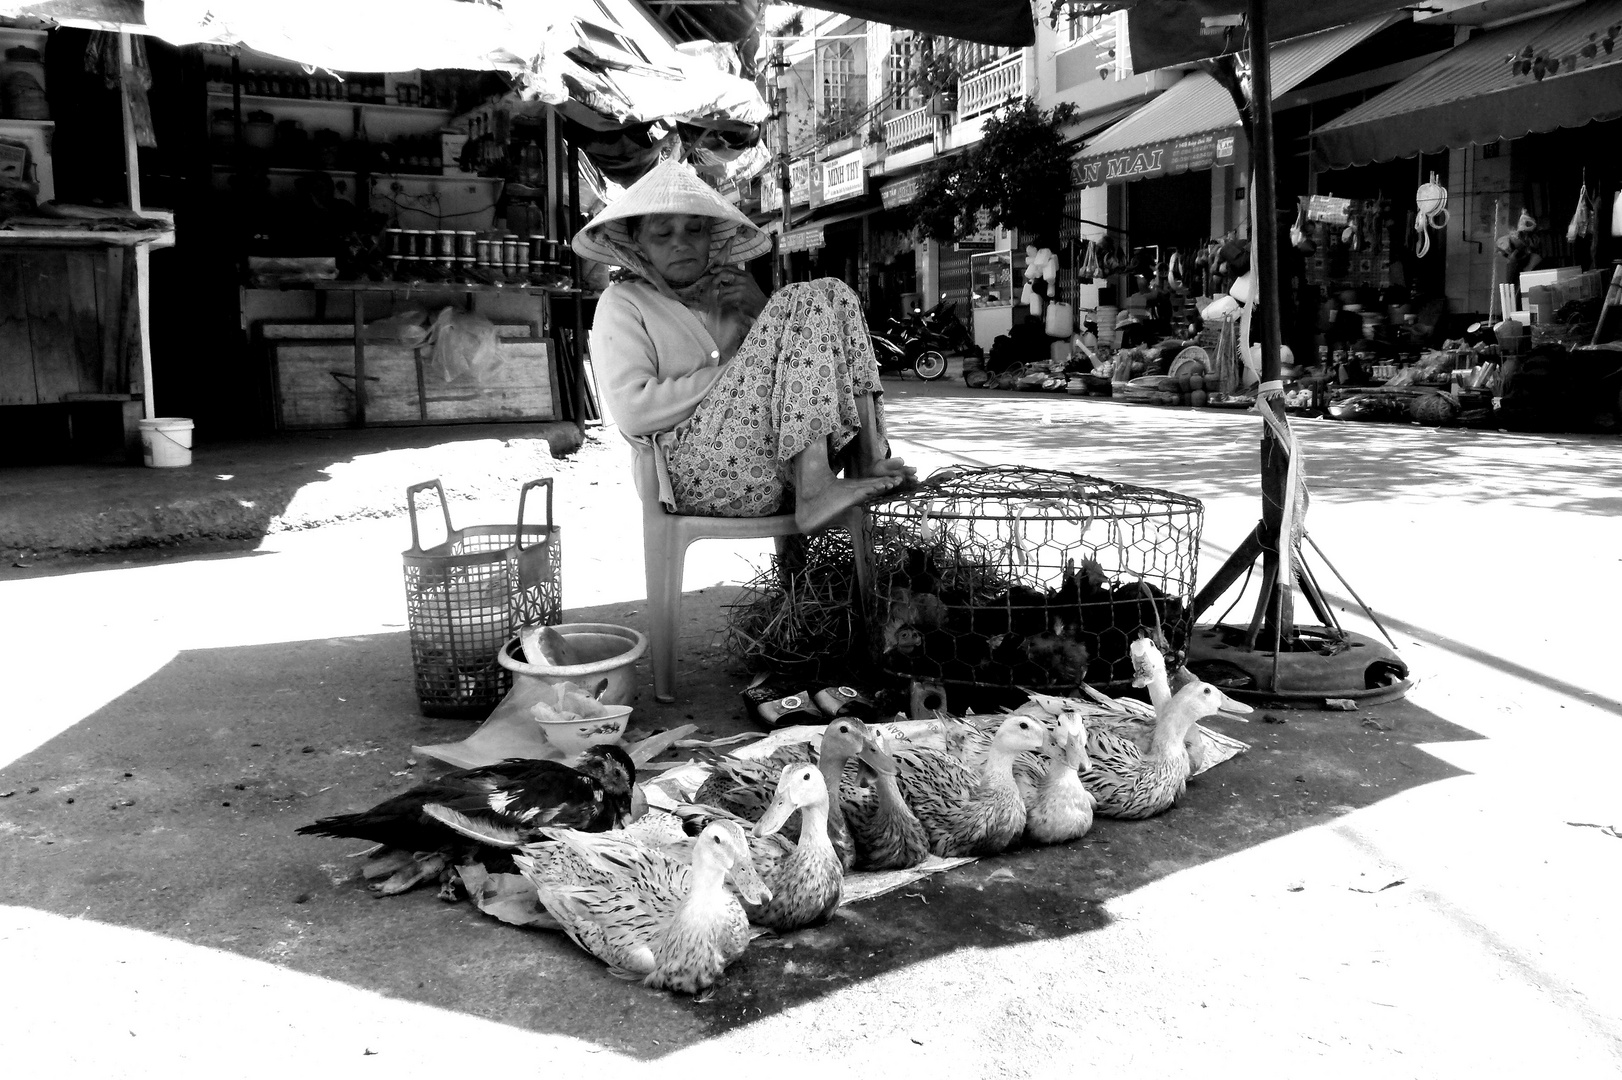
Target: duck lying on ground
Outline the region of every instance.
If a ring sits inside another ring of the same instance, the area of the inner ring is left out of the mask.
[[[379,895],[393,895],[439,878],[452,866],[493,854],[494,850],[424,814],[426,805],[441,806],[491,828],[526,831],[554,825],[598,832],[622,826],[631,818],[636,765],[625,751],[615,745],[588,747],[576,768],[548,760],[510,758],[495,765],[454,771],[421,783],[362,812],[324,818],[296,830],[299,834],[357,838],[376,843],[363,872]],[[501,853],[492,869],[506,869],[506,852]]]
[[[575,943],[610,966],[616,977],[641,980],[644,985],[695,994],[711,986],[748,945],[750,927],[742,904],[726,885],[729,877],[746,903],[765,903],[771,895],[754,870],[743,828],[733,821],[711,822],[696,838],[688,861],[611,833],[591,834],[567,829],[547,830],[553,842],[527,845],[513,858],[521,873],[536,887],[539,901]]]

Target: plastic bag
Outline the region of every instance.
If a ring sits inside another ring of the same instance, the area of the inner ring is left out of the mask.
[[[444,382],[469,382],[477,384],[490,376],[503,362],[495,325],[482,316],[447,307],[438,312],[429,331],[432,344],[431,364],[438,369]]]
[[[402,344],[413,349],[427,343],[429,333],[427,312],[423,308],[409,307],[389,316],[367,323],[365,327],[365,338],[368,343]]]

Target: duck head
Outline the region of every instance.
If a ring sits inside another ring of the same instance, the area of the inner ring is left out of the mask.
[[[1147,637],[1139,637],[1132,641],[1129,647],[1129,651],[1134,673],[1132,685],[1139,688],[1148,687],[1158,680],[1163,682],[1167,676],[1166,667],[1163,655],[1153,642]]]
[[[772,893],[756,872],[742,827],[732,820],[713,821],[702,831],[694,844],[693,857],[695,868],[708,864],[718,868],[734,883],[745,903],[760,904],[770,899]]]
[[[896,771],[895,762],[884,749],[874,728],[860,720],[849,717],[837,717],[824,730],[820,753],[841,764],[855,758],[876,772],[893,775]]]
[[[1053,766],[1065,767],[1078,772],[1091,771],[1091,762],[1086,750],[1086,729],[1077,718],[1066,716],[1040,753]]]
[[[1169,715],[1192,724],[1205,717],[1220,713],[1242,720],[1252,711],[1251,707],[1233,699],[1212,684],[1196,680],[1182,687],[1167,701],[1165,709]]]
[[[609,744],[600,744],[587,747],[575,769],[598,782],[605,794],[606,800],[613,812],[616,825],[623,826],[626,821],[641,815],[636,812],[634,790],[637,771],[634,761],[621,747]],[[645,801],[642,810],[646,809]]]
[[[818,768],[804,763],[785,767],[780,775],[772,801],[754,827],[755,836],[769,836],[780,830],[794,811],[804,808],[819,808],[826,812],[829,800],[828,788]]]
[[[1035,718],[1011,713],[1003,722],[993,737],[993,745],[1012,753],[1041,750],[1048,739],[1046,726]]]

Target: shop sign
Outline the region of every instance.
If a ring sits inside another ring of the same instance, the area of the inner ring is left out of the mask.
[[[1234,161],[1236,135],[1229,130],[1206,132],[1103,157],[1077,159],[1073,165],[1073,179],[1078,186],[1087,187],[1142,178],[1202,170]]]
[[[975,230],[964,237],[955,244],[955,251],[987,251],[999,248],[1000,230],[992,224],[989,211],[980,209],[977,213]]]
[[[791,179],[790,198],[791,205],[808,205],[811,200],[812,163],[808,157],[792,162],[790,172]],[[762,212],[778,212],[782,209],[781,190],[775,169],[768,171],[762,178]]]
[[[799,251],[804,251],[824,246],[824,230],[822,226],[818,225],[792,231],[787,234],[784,246],[785,250],[792,252]]]
[[[880,191],[881,201],[885,210],[893,210],[900,206],[914,202],[920,197],[922,189],[922,177],[912,176],[884,186]]]
[[[1350,199],[1313,195],[1308,200],[1307,216],[1309,221],[1340,225],[1346,224],[1349,220],[1349,209]]]
[[[862,153],[860,149],[833,159],[822,164],[821,200],[824,204],[861,196],[867,194],[867,175],[862,160]]]

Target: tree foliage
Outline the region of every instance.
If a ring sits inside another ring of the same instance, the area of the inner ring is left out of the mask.
[[[1060,130],[1080,114],[1074,105],[1062,104],[1045,111],[1029,96],[1007,106],[986,121],[982,138],[967,154],[939,163],[925,172],[920,196],[911,206],[914,223],[929,238],[949,243],[976,231],[982,210],[995,225],[1056,241],[1066,194],[1072,189],[1071,146]]]

